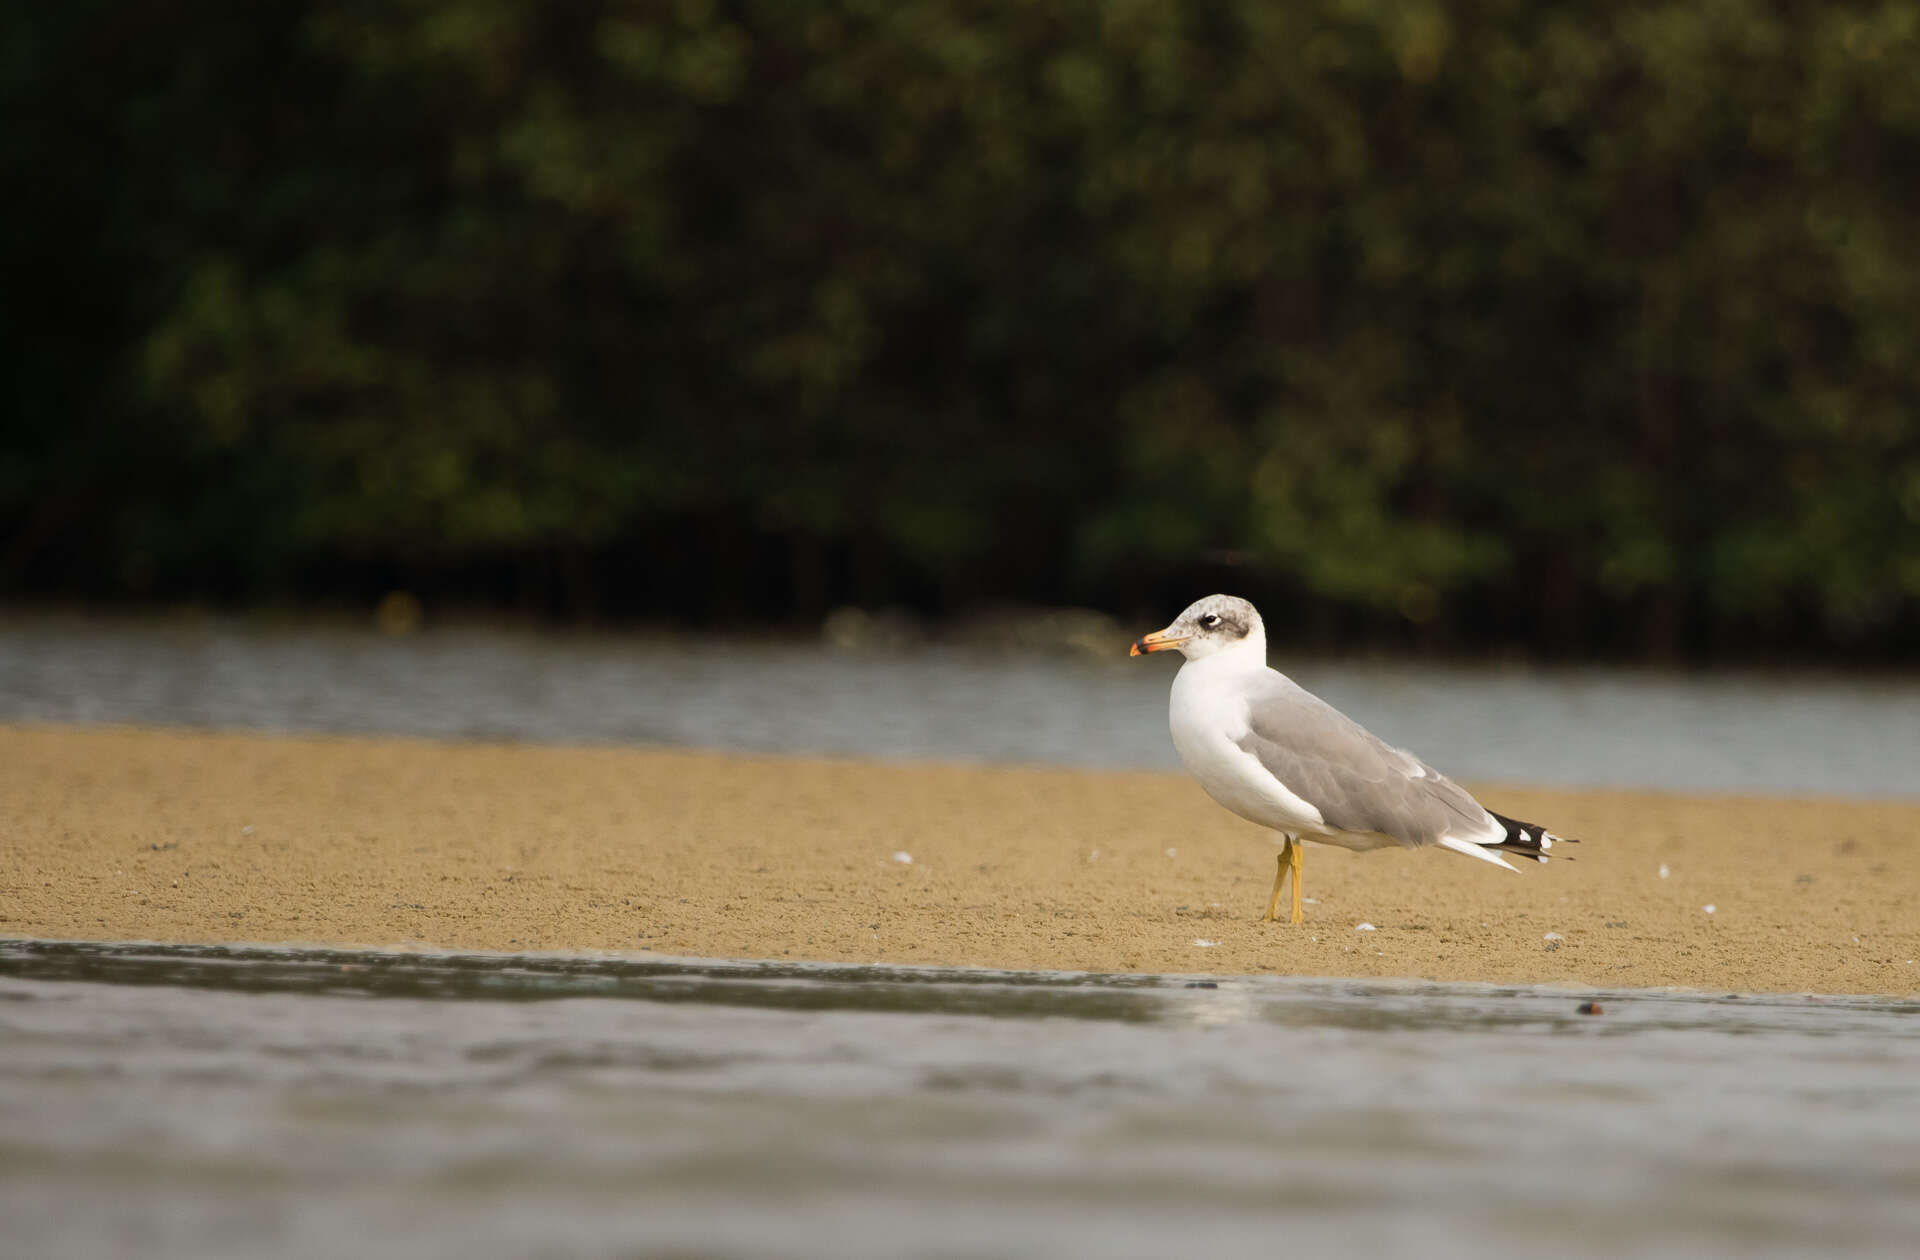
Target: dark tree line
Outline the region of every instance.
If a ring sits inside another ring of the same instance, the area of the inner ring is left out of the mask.
[[[1166,608],[1217,586],[1260,597],[1311,639],[1634,655],[1834,652],[1913,659],[1920,648],[1920,12],[1908,3],[1224,3],[875,0],[532,4],[489,0],[70,3],[0,17],[7,392],[0,457],[0,583],[15,596],[246,602],[362,601],[389,589],[557,616],[806,621],[843,602],[950,612],[1001,600]]]

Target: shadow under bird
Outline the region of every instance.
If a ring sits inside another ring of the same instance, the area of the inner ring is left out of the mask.
[[[1249,601],[1214,594],[1194,602],[1167,627],[1134,641],[1130,656],[1176,649],[1185,659],[1172,684],[1169,713],[1172,740],[1185,767],[1215,801],[1247,820],[1275,830],[1284,838],[1265,919],[1274,920],[1289,868],[1292,873],[1292,924],[1301,923],[1303,844],[1308,839],[1358,851],[1436,846],[1514,869],[1501,853],[1515,853],[1544,863],[1553,844],[1571,842],[1536,824],[1521,822],[1487,810],[1464,789],[1409,752],[1392,747],[1267,664],[1263,621]]]

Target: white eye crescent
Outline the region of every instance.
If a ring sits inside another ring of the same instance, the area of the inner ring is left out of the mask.
[[[1210,628],[1217,626],[1220,622],[1220,616],[1210,613],[1200,617],[1200,623],[1203,627]]]

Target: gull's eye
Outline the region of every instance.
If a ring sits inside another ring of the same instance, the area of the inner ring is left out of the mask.
[[[1221,619],[1217,614],[1209,613],[1204,615],[1199,619],[1199,623],[1202,627],[1210,629],[1215,627],[1220,624]]]

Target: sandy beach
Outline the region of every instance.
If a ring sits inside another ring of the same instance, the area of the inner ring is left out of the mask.
[[[1920,804],[1472,786],[1490,806],[1582,839],[1571,857],[1512,873],[1441,852],[1309,850],[1304,925],[1261,922],[1275,861],[1268,834],[1225,813],[1180,774],[885,763],[645,749],[524,746],[108,728],[0,726],[0,937],[312,944],[515,951],[650,951],[678,955],[1112,971],[1260,973],[1716,990],[1908,995],[1920,990]]]

